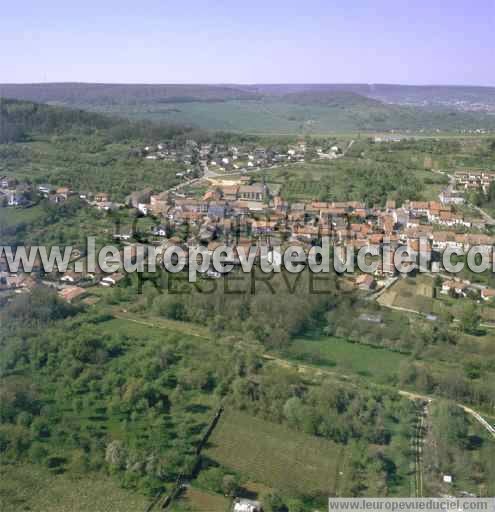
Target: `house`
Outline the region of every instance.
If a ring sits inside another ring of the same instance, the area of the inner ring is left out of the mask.
[[[468,288],[470,283],[462,281],[451,280],[447,280],[442,283],[441,294],[453,294],[458,297],[466,297]]]
[[[106,211],[110,211],[118,209],[120,206],[119,204],[108,201],[109,202],[101,202],[97,203],[97,209]]]
[[[236,201],[238,197],[239,187],[239,185],[224,185],[221,190],[223,195],[224,200],[229,201]]]
[[[464,204],[465,200],[464,196],[460,192],[456,191],[444,190],[439,194],[439,198],[442,204],[451,205],[460,205]]]
[[[21,206],[22,204],[27,202],[24,197],[18,194],[14,191],[10,191],[7,195],[7,205],[12,207]]]
[[[259,220],[254,220],[251,225],[253,233],[257,235],[266,234],[273,232],[276,228],[279,223],[275,220],[264,219]]]
[[[239,188],[239,196],[242,200],[251,201],[257,201],[261,202],[265,200],[266,193],[266,189],[264,184],[260,183],[255,183],[251,185],[241,185]]]
[[[385,206],[386,210],[390,211],[391,210],[395,210],[396,208],[396,201],[394,200],[387,200]]]
[[[409,212],[415,215],[420,215],[427,214],[427,213],[429,209],[429,203],[426,201],[410,201],[409,206]]]
[[[233,512],[261,512],[262,508],[261,503],[257,501],[241,498],[235,498],[233,506]]]
[[[485,253],[490,254],[493,248],[495,242],[495,238],[491,236],[483,234],[466,234],[464,235],[460,235],[459,238],[462,237],[464,244],[464,249],[467,250],[474,246],[478,247],[480,251]]]
[[[392,216],[394,220],[395,223],[400,225],[402,226],[406,226],[409,224],[410,218],[409,214],[407,210],[401,208],[396,210],[392,212]]]
[[[150,204],[144,203],[138,203],[137,210],[146,216],[150,211]]]
[[[227,212],[227,206],[225,202],[223,201],[210,201],[208,204],[208,216],[211,218],[222,218],[226,216]]]
[[[74,283],[78,282],[81,278],[81,275],[78,273],[70,271],[67,271],[60,279],[60,281],[66,283]]]
[[[153,235],[162,237],[166,237],[167,235],[167,227],[164,225],[161,225],[153,227],[152,232]]]
[[[438,251],[442,251],[448,247],[458,249],[462,249],[463,245],[463,241],[456,237],[456,235],[454,232],[444,231],[437,232],[433,232],[432,236],[433,240],[433,249]]]
[[[369,291],[373,289],[376,285],[376,283],[373,277],[369,274],[363,274],[359,276],[356,279],[355,283],[358,288],[362,290]]]
[[[369,323],[380,324],[384,321],[381,315],[377,314],[376,315],[372,314],[363,313],[359,316],[359,320],[369,322]]]
[[[55,187],[49,184],[42,184],[38,186],[38,190],[41,194],[46,195],[48,195],[54,192],[55,191]]]
[[[115,273],[105,277],[100,281],[100,285],[108,287],[114,286],[115,285],[123,279],[126,277],[123,274],[119,273]]]
[[[10,178],[6,176],[2,176],[0,179],[0,188],[5,189],[10,189],[14,188],[17,184],[18,183],[16,179],[14,178]]]
[[[164,213],[167,209],[169,205],[168,200],[168,192],[163,192],[156,195],[151,195],[149,198],[150,207],[151,211],[155,214],[159,214]]]
[[[485,288],[481,290],[481,298],[486,301],[493,300],[493,299],[495,296],[495,289],[487,288]]]
[[[48,200],[52,203],[57,204],[62,204],[66,201],[68,196],[61,194],[53,193],[48,196]]]
[[[98,192],[100,193],[96,193],[94,198],[97,203],[107,203],[110,201],[110,197],[108,193],[102,192]]]
[[[320,235],[320,231],[318,226],[309,225],[305,225],[301,226],[295,225],[293,231],[293,236],[298,239],[303,241],[307,241],[309,242],[318,239]]]
[[[128,205],[134,208],[139,208],[139,203],[149,203],[151,196],[151,189],[144,189],[146,190],[132,192],[128,198]]]
[[[55,190],[55,194],[64,198],[65,199],[67,199],[71,193],[71,189],[70,191],[69,187],[59,187]]]
[[[117,233],[113,235],[113,239],[116,240],[121,240],[125,241],[130,240],[131,236],[131,234],[125,234]]]
[[[0,272],[0,290],[11,289],[18,289],[26,287],[30,287],[27,285],[29,284],[28,280],[33,279],[28,276],[24,276],[16,274],[11,274],[4,272]]]
[[[87,289],[76,286],[70,286],[65,288],[64,288],[58,292],[58,295],[65,300],[69,302],[87,293]]]

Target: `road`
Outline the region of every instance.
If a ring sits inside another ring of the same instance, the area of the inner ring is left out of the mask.
[[[495,438],[495,428],[476,411],[473,409],[461,403],[456,403],[456,405],[462,409],[471,416],[482,425],[484,429],[488,431],[491,435],[491,436]],[[436,397],[409,392],[402,390],[398,390],[399,394],[403,396],[412,400],[416,400],[428,402],[432,402]]]
[[[485,221],[486,224],[491,226],[495,225],[495,219],[491,216],[485,211],[479,207],[471,204],[468,205],[470,206],[477,211],[478,211]]]

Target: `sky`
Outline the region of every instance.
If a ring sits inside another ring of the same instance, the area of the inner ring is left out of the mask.
[[[66,0],[27,0],[20,2],[5,0],[0,8],[0,83],[53,82],[166,83],[371,83],[473,85],[495,86],[495,0],[229,0],[184,0],[180,1],[154,0],[88,0],[77,2]]]

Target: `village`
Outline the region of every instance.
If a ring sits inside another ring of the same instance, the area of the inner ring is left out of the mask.
[[[467,204],[466,196],[471,190],[486,193],[495,178],[495,172],[475,171],[460,171],[450,176],[450,185],[440,192],[437,201],[406,200],[400,204],[391,199],[384,205],[368,205],[358,201],[307,201],[289,202],[282,197],[281,183],[272,183],[258,177],[256,171],[280,165],[295,165],[309,159],[336,159],[346,151],[329,142],[327,146],[318,147],[310,156],[304,140],[288,147],[285,153],[262,147],[202,144],[187,140],[182,148],[167,142],[140,149],[140,157],[146,159],[171,159],[189,167],[185,172],[177,173],[179,184],[165,191],[147,189],[133,192],[122,202],[114,202],[108,192],[91,193],[72,190],[67,186],[33,185],[8,177],[0,178],[0,206],[7,208],[28,208],[41,198],[58,205],[75,196],[92,208],[104,211],[128,209],[150,220],[148,232],[144,233],[145,241],[156,247],[159,256],[171,245],[181,246],[185,251],[202,245],[211,254],[220,244],[232,247],[235,255],[238,247],[265,246],[269,248],[298,245],[305,249],[320,244],[323,237],[329,237],[337,251],[350,246],[357,250],[363,247],[388,243],[392,251],[406,246],[412,255],[419,250],[419,239],[426,240],[430,251],[438,255],[448,248],[468,250],[475,246],[490,254],[495,240],[490,230],[492,224],[490,216],[481,215]],[[122,271],[106,274],[100,270],[94,273],[77,273],[72,270],[61,275],[44,277],[58,287],[61,297],[70,301],[86,294],[89,286],[112,287],[125,277]],[[441,272],[441,293],[460,298],[470,295],[484,301],[493,300],[495,289]],[[370,293],[375,293],[391,285],[399,275],[391,260],[390,264],[380,264],[373,274],[358,274],[346,279],[357,289]],[[10,274],[4,262],[1,269],[0,290],[22,291],[36,285],[32,276]],[[112,234],[113,240],[123,245],[136,245],[136,232],[121,230]],[[218,273],[210,269],[204,276],[219,278]],[[74,262],[82,255],[75,249]],[[140,233],[140,244],[144,236]]]

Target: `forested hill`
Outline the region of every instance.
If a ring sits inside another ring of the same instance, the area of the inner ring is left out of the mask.
[[[339,91],[302,91],[289,93],[281,96],[281,100],[290,104],[303,105],[316,105],[332,107],[339,107],[343,108],[348,107],[386,107],[382,102],[350,91]]]
[[[159,137],[170,138],[190,132],[193,128],[182,125],[136,122],[78,109],[73,109],[5,98],[0,97],[0,143],[19,142],[29,140],[34,134],[50,134],[65,133],[69,131],[88,133],[97,130],[107,130],[110,136],[114,135],[116,139],[124,138],[130,136],[135,137],[141,135],[152,138]]]
[[[45,84],[0,84],[0,96],[46,103],[55,102],[70,105],[113,105],[117,104],[128,105],[194,102],[220,102],[230,100],[246,100],[259,98],[259,94],[252,91],[243,90],[234,86],[206,85],[193,84],[189,85],[172,84],[164,85],[156,84],[152,85],[140,84],[100,84],[78,83],[49,83]]]
[[[0,142],[5,143],[26,140],[30,134],[39,132],[47,134],[56,132],[60,132],[77,127],[94,129],[109,128],[117,123],[109,117],[94,113],[57,107],[34,103],[0,98]]]
[[[305,97],[318,98],[321,94],[334,95],[349,94],[354,95],[354,99],[365,97],[389,103],[423,106],[447,105],[466,110],[479,110],[484,106],[488,108],[495,106],[495,87],[457,86],[423,86],[380,84],[267,84],[245,85],[169,84],[109,84],[87,83],[37,83],[32,84],[0,84],[0,96],[38,102],[57,103],[68,105],[89,105],[96,106],[157,104],[199,102],[222,102],[234,100],[258,100],[264,97],[281,98],[288,95],[304,93]]]
[[[0,97],[45,103],[96,112],[136,121],[143,120],[170,125],[195,126],[209,132],[216,131],[233,133],[299,135],[336,133],[397,131],[402,132],[436,133],[440,131],[457,133],[495,131],[495,88],[467,87],[436,87],[303,84],[269,85],[160,85],[55,83],[51,84],[0,84]],[[146,130],[158,129],[147,125]]]

